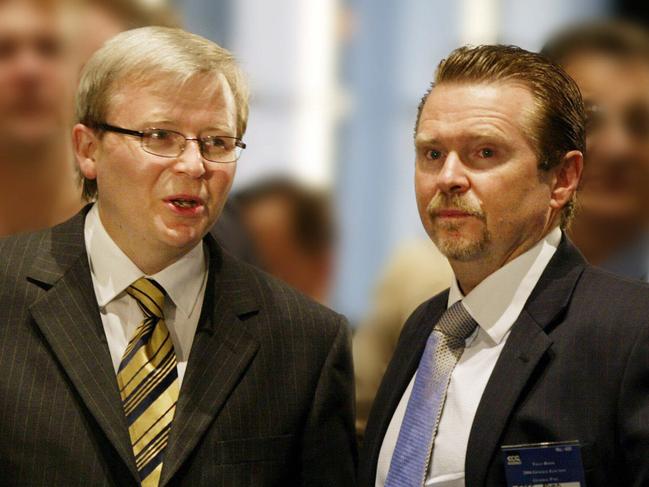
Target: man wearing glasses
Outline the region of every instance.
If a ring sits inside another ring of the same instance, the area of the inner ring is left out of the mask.
[[[165,485],[352,486],[355,462],[352,373],[346,320],[222,251],[208,233],[223,208],[242,148],[247,118],[247,92],[241,74],[230,53],[207,40],[177,29],[145,28],[123,33],[108,42],[86,65],[78,88],[73,142],[86,198],[96,201],[71,220],[50,230],[0,240],[0,366],[4,372],[0,387],[0,485],[160,486]]]

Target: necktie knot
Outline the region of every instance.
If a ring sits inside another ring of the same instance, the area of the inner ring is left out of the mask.
[[[446,335],[457,339],[466,340],[474,331],[477,326],[477,323],[471,316],[463,305],[461,301],[458,301],[445,311],[436,326],[436,328]]]
[[[154,280],[142,277],[136,281],[127,288],[127,293],[135,299],[146,316],[153,316],[163,320],[163,313],[165,296],[166,294],[163,288]]]

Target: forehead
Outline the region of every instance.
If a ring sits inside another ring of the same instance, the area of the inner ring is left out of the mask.
[[[170,78],[157,77],[153,80],[134,82],[123,80],[114,87],[108,101],[107,115],[116,115],[134,122],[155,119],[177,122],[194,118],[203,123],[209,119],[215,119],[222,123],[233,124],[236,116],[235,98],[224,74],[196,74],[185,82],[180,83]]]
[[[626,59],[600,53],[584,53],[568,59],[565,63],[565,70],[576,81],[585,100],[610,104],[621,104],[633,99],[643,99],[649,101],[649,61]]]
[[[535,108],[535,100],[529,89],[521,83],[511,82],[500,82],[496,83],[443,83],[435,87],[428,97],[423,107],[416,137],[454,135],[461,133],[495,135],[510,137],[518,134],[523,135],[528,128]]]
[[[44,34],[57,35],[63,35],[63,32],[71,18],[69,9],[52,2],[32,0],[6,0],[0,2],[0,36],[4,37],[11,36],[27,37],[31,35],[40,35]]]

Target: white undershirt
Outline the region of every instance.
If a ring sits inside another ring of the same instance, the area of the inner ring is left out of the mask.
[[[561,238],[561,231],[556,228],[529,250],[487,277],[465,297],[460,290],[455,278],[450,289],[447,307],[461,300],[469,313],[479,325],[475,332],[467,339],[465,349],[452,373],[437,435],[435,439],[431,462],[425,485],[439,487],[464,487],[466,450],[473,420],[486,385],[509,335],[512,326],[520,314],[529,296],[556,250]],[[379,455],[375,486],[380,487],[384,486],[406,408],[416,377],[415,373],[396,408],[383,441]]]
[[[102,224],[96,203],[86,215],[84,231],[86,249],[88,254],[93,285],[100,311],[103,326],[115,371],[117,371],[128,342],[143,319],[143,314],[135,300],[125,292],[129,285],[145,275],[124,253],[112,239]],[[199,243],[189,252],[176,262],[154,275],[149,276],[164,288],[168,295],[164,308],[165,323],[170,333],[176,354],[179,383],[182,383],[187,362],[201,312],[207,278],[208,261],[203,245]]]

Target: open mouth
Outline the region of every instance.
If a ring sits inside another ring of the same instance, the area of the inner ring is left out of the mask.
[[[184,195],[174,195],[165,199],[166,203],[177,212],[184,214],[195,214],[203,209],[204,205],[204,201],[198,196]]]
[[[200,203],[196,200],[180,199],[171,199],[170,203],[179,208],[193,208],[197,207]]]

